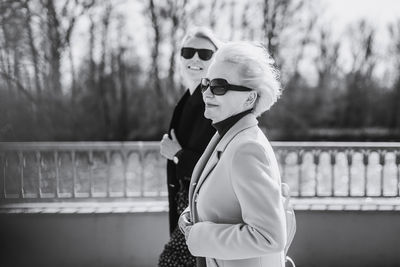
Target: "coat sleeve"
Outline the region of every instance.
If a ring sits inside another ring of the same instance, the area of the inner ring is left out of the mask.
[[[201,222],[194,224],[190,231],[187,242],[190,252],[195,256],[200,256],[227,260],[242,259],[262,256],[268,253],[283,251],[286,240],[286,230],[284,210],[281,195],[279,180],[277,177],[272,177],[271,165],[264,148],[256,143],[251,143],[240,146],[233,157],[230,176],[233,188],[240,205],[243,223],[237,224],[218,224],[211,222]]]

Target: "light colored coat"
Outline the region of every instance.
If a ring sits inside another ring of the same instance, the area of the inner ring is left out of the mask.
[[[285,263],[283,250],[286,242],[286,226],[284,210],[281,192],[281,183],[278,165],[272,147],[265,136],[257,125],[257,120],[252,113],[240,119],[219,141],[219,134],[215,134],[193,171],[189,193],[189,207],[194,224],[191,228],[187,241],[189,250],[194,256],[206,258],[207,267],[283,267]]]

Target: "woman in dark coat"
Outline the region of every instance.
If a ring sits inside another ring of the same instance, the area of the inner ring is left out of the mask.
[[[160,144],[160,152],[167,160],[167,179],[169,198],[169,220],[170,240],[165,246],[159,260],[159,266],[195,266],[195,259],[188,251],[184,237],[177,226],[178,219],[180,214],[188,205],[188,192],[190,180],[194,167],[208,144],[215,131],[211,124],[211,121],[204,117],[204,111],[205,109],[200,88],[200,81],[206,74],[214,53],[218,49],[220,42],[213,36],[212,32],[204,28],[196,28],[189,32],[184,38],[182,44],[180,65],[183,78],[184,84],[188,89],[177,104],[174,110],[169,129],[168,134],[165,134]]]

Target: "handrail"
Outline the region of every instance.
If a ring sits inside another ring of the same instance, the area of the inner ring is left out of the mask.
[[[165,176],[165,159],[159,155],[159,142],[0,142],[0,200],[30,200],[51,199],[55,201],[61,199],[142,198],[152,198],[165,199],[167,195]],[[292,195],[299,198],[348,197],[400,197],[400,143],[378,142],[272,142],[281,170],[282,180],[290,185]]]

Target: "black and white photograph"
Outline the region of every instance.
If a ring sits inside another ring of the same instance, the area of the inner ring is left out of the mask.
[[[0,267],[373,267],[400,267],[400,0],[0,0]]]

